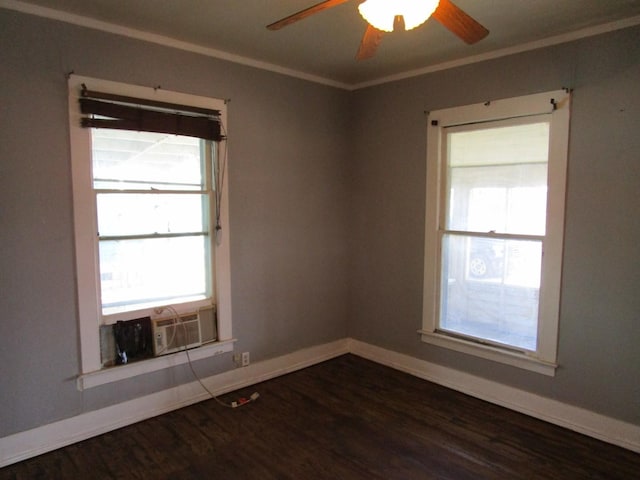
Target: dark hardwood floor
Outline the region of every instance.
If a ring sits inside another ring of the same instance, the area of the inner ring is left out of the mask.
[[[225,408],[210,400],[152,419],[1,469],[0,479],[260,479],[514,479],[640,479],[640,455],[467,396],[351,355],[347,355],[228,395],[227,401],[257,391],[261,394],[257,402],[235,409]]]

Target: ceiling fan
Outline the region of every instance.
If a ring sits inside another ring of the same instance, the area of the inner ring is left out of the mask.
[[[468,44],[476,43],[488,35],[488,30],[449,0],[365,0],[360,2],[359,11],[368,23],[356,56],[357,61],[373,57],[380,43],[385,31],[392,31],[415,28],[432,16],[448,29]],[[324,10],[337,6],[350,0],[325,0],[266,26],[270,30],[277,30]]]

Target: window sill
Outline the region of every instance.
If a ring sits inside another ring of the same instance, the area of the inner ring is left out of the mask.
[[[509,365],[549,376],[555,376],[556,364],[544,361],[528,355],[524,353],[504,350],[496,347],[480,344],[458,338],[451,337],[441,333],[419,330],[423,342],[482,358]]]
[[[144,374],[184,364],[189,362],[185,351],[175,353],[166,355],[125,365],[105,368],[100,370],[79,375],[77,379],[77,388],[81,391],[102,385],[138,376]],[[236,339],[230,339],[211,343],[189,350],[189,358],[194,361],[219,355],[225,353],[233,351],[233,345]]]

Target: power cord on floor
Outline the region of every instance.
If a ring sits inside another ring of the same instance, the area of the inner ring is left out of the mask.
[[[184,343],[183,347],[187,357],[189,367],[194,377],[205,391],[209,394],[210,397],[220,405],[229,408],[237,408],[248,404],[255,401],[259,398],[259,393],[257,392],[252,393],[249,397],[241,397],[234,401],[227,403],[219,399],[203,382],[196,373],[192,363],[187,345],[188,343],[186,327],[180,319],[178,312],[171,306],[163,306],[155,309],[156,313],[162,313],[162,311],[166,309],[173,315],[175,328],[174,335],[178,325],[182,325],[184,336]]]

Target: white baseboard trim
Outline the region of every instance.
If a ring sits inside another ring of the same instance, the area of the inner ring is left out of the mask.
[[[351,353],[429,381],[495,404],[624,448],[640,453],[640,426],[609,417],[578,407],[479,377],[473,375],[355,340],[351,340],[349,348]]]
[[[196,381],[97,410],[85,413],[26,431],[0,438],[0,468],[122,427],[205,400],[210,397]],[[344,339],[304,349],[272,359],[255,363],[243,368],[237,368],[202,380],[215,396],[226,393],[267,380],[349,353],[349,339]]]
[[[352,339],[346,338],[337,341],[304,349],[272,359],[254,363],[247,367],[234,369],[202,380],[216,396],[252,385],[349,353],[356,355],[455,390],[627,449],[640,453],[640,426],[628,423],[492,381]],[[98,410],[85,413],[26,431],[0,438],[0,468],[140,421],[208,399],[208,395],[195,380],[189,383]]]

